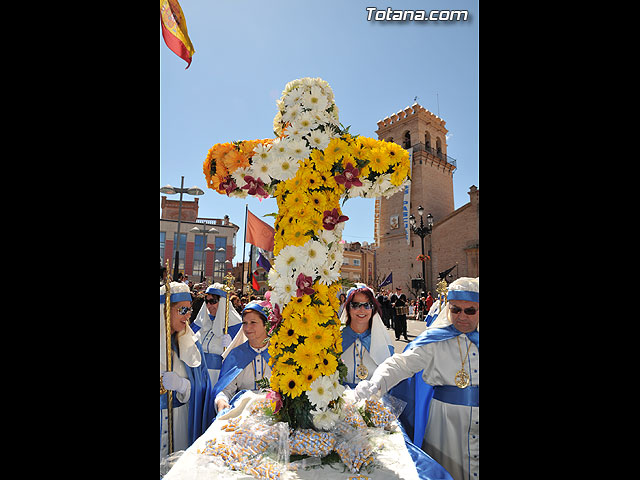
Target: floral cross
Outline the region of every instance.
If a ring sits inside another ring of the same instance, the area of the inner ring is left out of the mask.
[[[261,198],[276,197],[279,210],[275,222],[274,265],[269,274],[269,284],[272,288],[271,301],[275,308],[270,316],[271,393],[269,397],[280,420],[289,422],[292,427],[312,428],[317,415],[325,420],[341,391],[338,380],[346,378],[346,368],[339,359],[342,352],[337,295],[341,288],[340,273],[343,256],[342,231],[347,217],[341,214],[340,201],[355,197],[387,197],[401,190],[409,180],[409,153],[396,144],[353,135],[341,127],[332,89],[327,82],[319,78],[303,78],[288,83],[277,103],[278,109],[273,125],[276,138],[215,144],[209,151],[203,166],[208,187],[228,196],[242,198],[251,195]]]

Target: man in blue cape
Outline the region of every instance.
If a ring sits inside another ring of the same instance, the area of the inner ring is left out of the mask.
[[[477,478],[479,471],[479,278],[462,277],[451,283],[448,290],[447,302],[432,325],[407,346],[403,353],[394,355],[378,367],[370,381],[360,382],[356,388],[357,398],[367,398],[388,392],[408,403],[399,419],[413,444],[419,446],[444,467],[457,480]]]

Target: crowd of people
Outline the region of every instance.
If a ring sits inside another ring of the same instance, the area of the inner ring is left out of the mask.
[[[417,466],[435,460],[447,470],[440,476],[423,478],[467,478],[478,473],[478,433],[479,280],[463,277],[449,284],[448,302],[440,308],[435,322],[400,352],[395,352],[387,330],[393,329],[397,341],[402,335],[407,341],[406,323],[410,305],[403,293],[376,292],[361,284],[340,295],[339,315],[342,327],[342,361],[348,368],[345,384],[352,388],[357,399],[376,398],[388,392],[408,403],[401,420],[408,449]],[[242,295],[238,292],[231,293],[227,313],[226,290],[222,284],[194,284],[185,279],[169,283],[173,369],[166,369],[165,318],[166,288],[161,267],[160,307],[161,325],[161,384],[173,397],[173,451],[184,450],[207,429],[217,416],[237,405],[245,391],[259,391],[263,380],[270,377],[267,309],[271,308],[269,291],[265,296]],[[161,395],[161,423],[160,450],[161,460],[168,452],[167,395]],[[426,318],[434,302],[430,292],[414,303],[419,319]]]

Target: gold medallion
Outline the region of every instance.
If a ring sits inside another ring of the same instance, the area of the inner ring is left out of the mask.
[[[368,376],[368,369],[362,364],[357,367],[356,372],[357,377],[363,380],[367,378]]]
[[[454,380],[456,386],[460,388],[465,388],[469,386],[470,382],[470,378],[466,371],[465,371],[461,369],[456,374]]]

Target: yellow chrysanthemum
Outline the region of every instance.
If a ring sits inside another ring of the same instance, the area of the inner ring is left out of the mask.
[[[326,204],[326,197],[325,192],[317,190],[319,191],[314,191],[310,193],[309,198],[309,205],[320,212],[326,210],[325,206]]]
[[[317,367],[317,371],[322,375],[330,375],[334,373],[337,369],[338,363],[334,355],[324,351],[319,355],[320,360]]]
[[[386,172],[390,164],[390,157],[387,151],[380,148],[374,148],[367,151],[366,159],[370,161],[368,165],[374,172],[382,174]]]
[[[349,146],[345,141],[340,138],[332,138],[324,152],[325,161],[331,163],[332,165],[338,162],[347,151]]]
[[[318,325],[318,320],[317,313],[315,308],[308,308],[301,312],[297,313],[291,315],[291,320],[295,329],[297,330],[298,335],[306,336],[312,332],[314,328]]]
[[[282,323],[279,329],[278,336],[278,340],[285,346],[290,346],[298,343],[299,339],[299,336],[290,318],[286,318]]]
[[[306,222],[309,226],[311,230],[317,233],[323,228],[323,214],[319,211],[313,210],[306,216]]]
[[[308,230],[304,224],[297,222],[295,222],[287,227],[286,226],[283,236],[284,243],[288,245],[299,246],[303,245],[307,242],[310,237],[305,234]]]
[[[305,391],[308,390],[311,384],[319,375],[315,369],[316,368],[313,368],[309,369],[303,369],[300,373],[300,375],[303,379],[303,387]]]
[[[327,172],[332,169],[333,163],[330,158],[328,159],[321,150],[314,149],[311,154],[310,158],[314,165],[317,171],[322,172]]]
[[[300,395],[303,391],[303,383],[304,379],[297,372],[291,371],[279,377],[279,385],[280,391],[283,395],[287,395],[291,397],[291,398],[295,398]]]
[[[330,348],[333,342],[333,337],[328,330],[322,327],[317,327],[310,334],[305,341],[306,342],[311,341],[311,344],[318,349],[326,349]]]
[[[300,297],[292,297],[285,307],[282,312],[283,317],[286,317],[292,314],[297,313],[301,313],[308,308],[311,303],[311,295],[304,295]]]
[[[299,208],[307,203],[307,199],[305,195],[302,190],[292,192],[289,196],[288,194],[284,208],[291,209]]]
[[[312,369],[322,360],[318,355],[319,350],[310,342],[306,341],[304,344],[299,344],[294,353],[293,354],[293,359],[295,363],[304,369]]]

